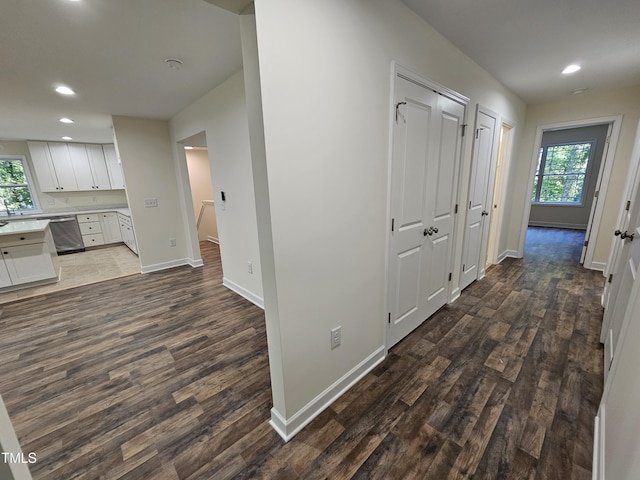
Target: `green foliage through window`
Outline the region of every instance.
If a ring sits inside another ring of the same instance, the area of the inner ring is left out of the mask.
[[[576,144],[569,144],[546,146],[540,149],[537,172],[535,177],[531,201],[535,203],[552,203],[581,204],[585,180],[592,147],[592,143],[578,143]]]
[[[33,210],[35,207],[32,195],[29,186],[22,158],[12,158],[10,159],[0,159],[0,215],[6,214],[6,210],[15,211]]]

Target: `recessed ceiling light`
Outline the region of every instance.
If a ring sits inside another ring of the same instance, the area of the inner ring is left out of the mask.
[[[588,89],[585,87],[581,87],[583,88],[578,88],[571,91],[570,94],[573,95],[578,95],[583,93]]]
[[[55,91],[60,94],[65,95],[74,95],[75,93],[75,91],[71,89],[71,88],[67,86],[62,85],[57,87],[56,87]]]
[[[68,136],[64,136],[60,138],[63,140],[72,140],[72,137]]]
[[[59,120],[61,123],[65,123],[70,124],[75,122],[73,120],[69,118],[64,117],[59,119]]]
[[[195,148],[192,146],[184,146],[185,151],[186,150],[191,150]]]
[[[561,72],[564,74],[567,74],[574,73],[580,70],[581,68],[581,66],[576,64],[571,64],[564,68],[565,69]]]

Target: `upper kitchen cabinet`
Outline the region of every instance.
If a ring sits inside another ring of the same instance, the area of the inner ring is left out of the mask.
[[[98,189],[107,190],[111,189],[111,186],[105,160],[101,145],[85,144],[68,144],[69,151],[72,161],[73,168],[78,186],[78,190],[96,190]]]
[[[35,172],[40,188],[44,192],[53,192],[60,191],[60,186],[57,179],[51,156],[47,142],[27,142]]]
[[[117,151],[114,144],[106,144],[102,146],[112,189],[125,189],[124,177],[121,165],[117,155]]]
[[[105,155],[108,151],[103,149],[103,145],[97,144],[61,143],[56,142],[28,142],[29,149],[38,181],[42,192],[88,191],[120,189],[124,188],[122,172],[116,158],[117,169],[113,168],[111,159]]]

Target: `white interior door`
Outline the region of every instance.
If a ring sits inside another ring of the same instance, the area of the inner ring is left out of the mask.
[[[640,256],[640,241],[632,241],[630,257],[634,259],[635,269],[632,275],[634,279],[624,306],[622,329],[614,361],[606,381],[603,395],[596,423],[594,466],[594,479],[605,479],[628,480],[636,479],[640,470],[640,411],[640,376],[638,368],[640,357],[638,346],[640,342],[640,273],[638,269]],[[636,237],[640,234],[640,230],[635,230]]]
[[[623,201],[619,215],[617,225],[619,230],[624,231],[629,229],[632,207],[635,207],[636,198],[640,187],[640,123],[639,123],[636,136],[635,143],[629,168]],[[614,241],[612,245],[605,272],[608,280],[605,284],[603,299],[603,305],[605,309],[601,339],[603,344],[606,331],[605,327],[608,323],[610,314],[607,310],[610,303],[613,304],[618,290],[617,282],[619,281],[618,268],[620,265],[620,259],[622,243]]]
[[[391,220],[388,291],[389,323],[388,347],[392,346],[417,327],[448,300],[455,223],[454,218],[457,179],[461,145],[461,126],[464,120],[464,106],[408,79],[398,76],[396,82],[391,183]]]
[[[622,324],[634,281],[640,264],[640,240],[636,231],[640,226],[640,176],[636,174],[635,183],[631,190],[634,194],[627,210],[625,205],[622,225],[614,232],[615,238],[614,243],[617,250],[617,264],[612,278],[609,301],[605,309],[601,334],[601,340],[605,348],[604,365],[605,381],[617,351]]]
[[[493,196],[493,177],[492,173],[496,158],[496,151],[497,115],[483,110],[479,107],[476,119],[476,127],[474,137],[474,143],[465,229],[462,267],[460,285],[462,289],[477,279],[481,278],[485,275],[486,253],[489,229],[489,221],[488,217],[491,211],[491,203]]]

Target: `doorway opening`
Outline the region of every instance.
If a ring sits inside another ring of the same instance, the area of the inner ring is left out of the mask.
[[[510,158],[512,149],[513,131],[515,124],[503,119],[500,131],[493,197],[491,206],[492,214],[489,218],[490,221],[487,254],[487,268],[492,264],[499,264],[506,256],[506,251],[501,250],[502,246],[506,244],[507,240],[502,238],[503,232],[502,226],[503,222],[506,191],[507,189],[505,183],[509,176]]]
[[[622,117],[616,116],[550,125],[538,126],[532,160],[528,194],[523,221],[519,250],[523,256],[529,227],[553,228],[574,230],[581,233],[570,237],[582,243],[579,261],[586,269],[604,270],[606,263],[593,261],[595,245],[603,211],[603,203],[608,185]]]
[[[210,242],[219,244],[218,228],[215,208],[213,182],[205,131],[176,142],[184,154],[184,160],[188,177],[188,191],[185,191],[185,200],[188,206],[191,199],[190,205],[192,209],[194,221],[191,232],[193,238],[197,238],[199,242]]]

